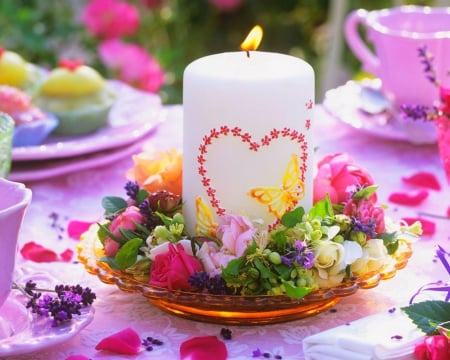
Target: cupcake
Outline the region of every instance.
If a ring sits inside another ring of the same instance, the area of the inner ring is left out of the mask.
[[[44,75],[44,71],[39,69],[37,66],[26,61],[18,54],[0,47],[0,85],[7,85],[16,87],[28,93],[29,95],[33,95],[39,85],[43,81]]]
[[[6,113],[14,120],[15,126],[13,138],[13,146],[32,146],[41,144],[56,127],[58,123],[57,119],[53,115],[45,113],[33,104],[30,97],[24,92],[12,86],[6,85],[0,85],[0,112]]]
[[[35,99],[35,103],[41,108],[54,114],[59,119],[59,125],[55,130],[55,134],[62,135],[82,135],[91,133],[107,125],[109,112],[114,102],[115,97],[104,78],[93,68],[85,65],[80,61],[62,60],[57,68],[51,71],[46,80],[43,82]]]

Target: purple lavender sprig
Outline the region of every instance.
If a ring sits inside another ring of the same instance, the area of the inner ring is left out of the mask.
[[[428,50],[425,44],[424,46],[420,47],[417,49],[419,58],[421,59],[421,63],[425,66],[423,70],[427,79],[436,86],[439,86],[439,82],[437,78],[436,71],[433,64],[434,57],[433,56]]]
[[[437,117],[439,113],[439,109],[435,106],[430,107],[422,105],[412,105],[404,104],[400,106],[401,113],[404,117],[410,119],[415,120],[432,121]],[[424,66],[423,70],[426,78],[434,85],[438,88],[440,86],[433,63],[434,59],[433,55],[429,52],[426,45],[421,46],[417,50],[420,61]]]
[[[19,290],[29,298],[25,308],[30,308],[32,313],[43,316],[52,318],[52,327],[55,327],[63,323],[72,319],[74,315],[81,315],[80,310],[84,307],[90,306],[96,298],[96,294],[92,292],[90,288],[84,288],[79,285],[56,285],[53,290],[37,288],[37,284],[29,280],[24,287],[14,283],[12,288]],[[57,295],[53,297],[48,294],[42,294],[42,292],[52,292]]]

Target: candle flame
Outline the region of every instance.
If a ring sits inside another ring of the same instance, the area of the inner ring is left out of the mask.
[[[248,53],[250,51],[256,50],[258,47],[262,39],[263,33],[262,27],[258,25],[255,25],[251,30],[243,42],[241,43],[240,48]]]

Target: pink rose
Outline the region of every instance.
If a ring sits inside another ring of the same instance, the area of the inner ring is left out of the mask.
[[[126,210],[119,214],[111,223],[109,227],[109,231],[117,238],[121,240],[124,240],[120,233],[120,229],[125,230],[136,230],[136,224],[140,224],[143,222],[144,218],[136,206],[129,206]],[[105,249],[106,256],[115,256],[120,247],[120,243],[106,236],[104,245]]]
[[[205,271],[211,276],[213,276],[221,274],[222,267],[226,267],[228,263],[232,260],[236,258],[236,256],[229,254],[225,254],[224,252],[220,252],[217,244],[211,241],[204,241],[200,249],[197,253],[197,257],[201,262]]]
[[[357,185],[364,186],[374,185],[374,181],[368,171],[357,165],[349,155],[344,153],[338,153],[324,157],[318,164],[318,172],[314,180],[314,190],[313,199],[314,203],[324,198],[328,194],[332,203],[339,204],[346,202],[348,200],[352,190],[355,190]]]
[[[92,0],[87,4],[83,10],[81,19],[91,33],[96,36],[103,38],[117,38],[128,35],[134,34],[137,30],[139,26],[139,14],[136,8],[124,1],[110,0]]]
[[[150,285],[167,288],[170,290],[192,290],[192,286],[188,281],[190,276],[203,270],[200,261],[193,256],[187,254],[181,244],[175,244],[170,243],[168,252],[156,255],[155,259],[151,266]]]
[[[236,215],[231,215],[227,214],[219,218],[219,225],[216,232],[217,237],[221,240],[223,245],[222,249],[226,249],[229,253],[238,257],[242,256],[247,248],[251,243],[256,232],[256,229],[250,221],[244,217]]]
[[[144,48],[136,44],[129,44],[117,39],[110,39],[99,44],[99,54],[101,59],[108,68],[112,69],[118,79],[135,87],[142,90],[154,93],[158,91],[164,82],[164,73],[159,64]]]
[[[435,335],[433,336],[426,336],[423,341],[415,345],[414,354],[415,358],[419,360],[446,360],[450,359],[450,349],[449,340],[446,336],[442,335]]]

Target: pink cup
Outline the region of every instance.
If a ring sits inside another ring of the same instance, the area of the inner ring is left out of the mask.
[[[450,66],[450,8],[438,8],[415,6],[403,6],[374,11],[368,11],[361,9],[350,13],[345,22],[345,37],[349,46],[355,55],[361,62],[365,71],[381,78],[383,93],[398,107],[403,104],[432,106],[439,98],[438,89],[427,79],[424,73],[424,67],[418,55],[418,48],[425,46],[434,57],[434,65],[437,77],[443,85],[450,85],[450,79],[448,73]],[[359,30],[360,25],[366,30],[366,40],[374,46],[375,52],[371,51],[361,36]]]
[[[26,210],[31,201],[31,190],[27,188],[22,184],[13,182],[0,178],[0,242],[1,246],[0,257],[0,308],[4,303],[9,295],[12,285],[16,254],[17,250],[17,243],[19,232],[23,219]]]

